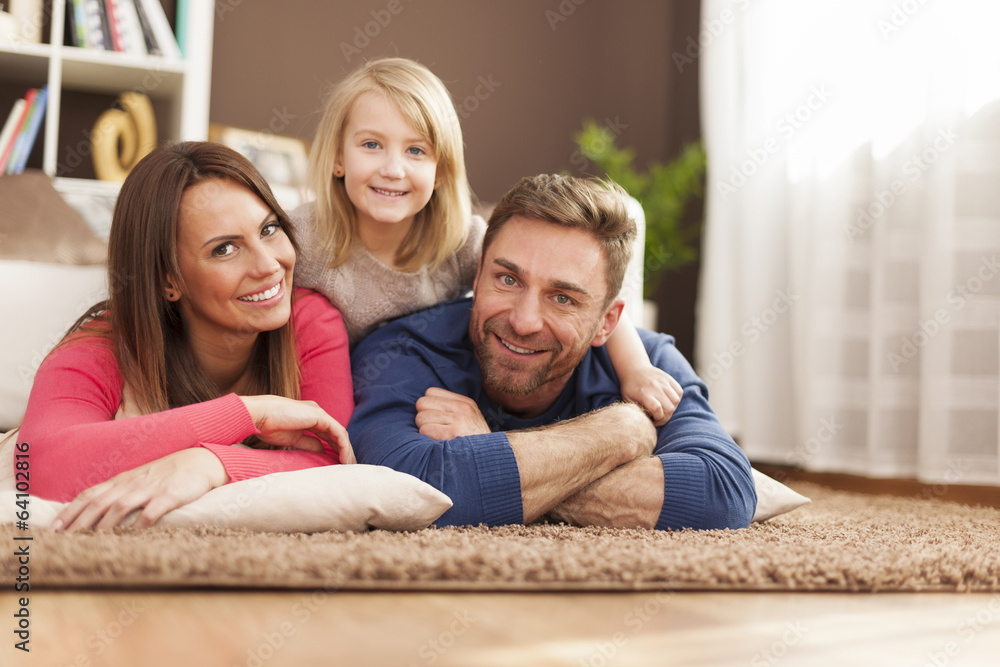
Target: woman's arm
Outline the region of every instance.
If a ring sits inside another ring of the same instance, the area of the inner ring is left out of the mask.
[[[165,513],[195,500],[214,488],[231,481],[221,459],[207,447],[189,447],[121,473],[110,479],[83,491],[57,516],[51,528],[72,530],[86,528],[111,529],[134,510],[142,510],[133,526],[140,527],[152,525]],[[261,440],[270,444],[323,451],[324,445],[314,437],[305,434],[306,430],[321,435],[325,442],[334,443],[340,462],[353,463],[354,457],[345,428],[311,401],[301,401],[275,396],[239,397],[257,426]],[[268,457],[261,457],[255,452],[256,457],[276,461],[293,452],[272,451]]]
[[[143,509],[132,525],[138,528],[150,526],[169,511],[195,500],[214,488],[227,482],[226,474],[219,459],[206,449],[192,447],[171,454],[120,474],[103,483],[88,488],[62,509],[50,526],[53,530],[71,530],[86,529],[111,530],[135,509]]]
[[[622,397],[643,407],[649,412],[655,424],[660,427],[667,422],[680,402],[683,390],[673,377],[651,364],[649,358],[635,327],[626,313],[623,310],[617,328],[605,344],[621,386]]]
[[[261,415],[252,415],[238,396],[232,395],[154,414],[115,420],[122,396],[122,379],[108,341],[96,338],[61,346],[48,357],[36,375],[26,415],[19,433],[19,442],[31,442],[34,459],[32,493],[47,498],[68,502],[83,490],[126,472],[187,448],[200,447],[209,450],[220,460],[229,481],[237,481],[272,473],[353,461],[353,452],[343,448],[346,437],[334,436],[343,459],[329,446],[324,452],[289,450],[261,450],[230,446],[259,431],[255,424]],[[337,312],[320,296],[311,293],[296,306],[297,338],[301,366],[302,400],[313,401],[341,425],[346,423],[354,407],[345,330]]]
[[[45,498],[68,501],[85,489],[126,471],[184,449],[208,443],[235,443],[256,432],[252,419],[237,396],[229,395],[214,400],[153,414],[115,420],[122,397],[122,379],[108,341],[95,338],[62,345],[50,354],[36,373],[25,416],[17,440],[31,443],[33,458],[31,492]]]

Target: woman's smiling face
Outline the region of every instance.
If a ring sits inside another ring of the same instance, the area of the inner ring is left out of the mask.
[[[277,329],[287,322],[291,313],[291,293],[295,254],[294,249],[277,216],[250,190],[228,178],[211,178],[187,189],[182,198],[177,228],[177,254],[181,281],[168,277],[167,299],[178,301],[189,335],[200,340],[229,340],[227,336],[256,338],[257,333]]]

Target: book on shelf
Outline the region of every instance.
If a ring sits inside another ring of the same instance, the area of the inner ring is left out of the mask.
[[[159,0],[66,0],[66,24],[67,44],[84,48],[106,50],[138,55],[156,55],[179,59],[183,57],[179,45]]]
[[[110,51],[118,51],[115,47],[110,20],[110,16],[108,13],[108,4],[107,0],[89,0],[95,6],[98,22],[101,32],[101,37],[103,48]]]
[[[182,57],[187,57],[187,32],[188,10],[188,0],[178,0],[176,8],[176,37],[179,49]]]
[[[16,101],[12,107],[0,135],[0,174],[4,173],[9,156],[13,146],[13,142],[17,135],[23,122],[23,118],[26,105],[26,100],[22,98]]]
[[[121,42],[120,33],[116,11],[112,0],[105,0],[103,3],[103,15],[107,26],[106,35],[112,51],[120,52],[124,52],[124,47]]]
[[[140,0],[133,0],[134,6],[139,20],[146,47],[148,53],[154,55],[163,55],[153,33],[145,8]]]
[[[47,104],[47,86],[32,90],[28,93],[34,92],[28,110],[14,144],[4,173],[10,174],[18,174],[24,171],[28,159],[35,144]]]
[[[104,50],[108,49],[105,37],[104,21],[102,15],[102,0],[84,0],[85,44],[87,48]]]
[[[70,45],[83,48],[87,47],[87,40],[85,6],[85,0],[67,0],[66,7],[66,32]]]
[[[176,38],[171,28],[160,0],[134,0],[137,6],[143,9],[158,46],[163,56],[170,58],[178,59],[182,57]]]
[[[28,90],[24,98],[15,103],[15,107],[18,109],[17,116],[12,132],[0,155],[0,174],[6,173],[7,165],[10,163],[21,132],[30,113],[31,107],[37,94],[38,89],[33,88]]]
[[[123,52],[133,55],[146,55],[147,51],[139,18],[133,0],[107,0],[111,11],[115,16],[119,33],[119,39]]]

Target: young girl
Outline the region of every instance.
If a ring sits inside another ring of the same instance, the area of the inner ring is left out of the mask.
[[[271,473],[355,461],[344,427],[354,408],[346,334],[338,314],[323,296],[303,290],[293,293],[295,243],[285,217],[258,171],[238,153],[218,144],[190,142],[157,149],[137,164],[123,184],[113,214],[108,257],[109,299],[91,308],[47,357],[36,374],[17,442],[30,449],[32,494],[69,503],[56,518],[53,529],[112,528],[134,509],[143,508],[136,527],[151,525],[165,513],[225,483]],[[287,448],[280,451],[232,446],[241,443]]]
[[[462,137],[458,117],[447,89],[439,78],[422,65],[402,57],[372,60],[346,77],[330,94],[313,144],[310,159],[310,183],[316,199],[290,213],[303,244],[296,273],[299,284],[322,292],[342,314],[352,346],[385,321],[461,296],[471,290],[478,266],[485,226],[483,218],[471,214],[471,194],[466,175]],[[644,406],[659,426],[667,421],[680,400],[681,388],[670,376],[651,365],[632,324],[625,319],[607,344],[621,382],[623,397]]]

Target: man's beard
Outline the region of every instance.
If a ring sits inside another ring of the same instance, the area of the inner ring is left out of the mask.
[[[514,396],[529,396],[550,379],[550,372],[564,347],[558,342],[538,335],[525,338],[515,334],[502,315],[495,315],[484,322],[477,328],[474,349],[480,368],[484,384],[493,391]],[[530,363],[534,370],[525,376],[524,371],[528,366],[528,360],[522,365],[516,360],[501,356],[494,351],[490,339],[495,335],[519,347],[530,349],[543,348],[547,357],[545,363],[540,364]]]

